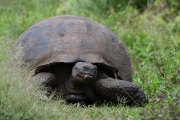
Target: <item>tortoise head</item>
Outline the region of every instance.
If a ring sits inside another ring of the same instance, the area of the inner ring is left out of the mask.
[[[94,65],[90,63],[84,62],[77,62],[74,66],[72,70],[72,73],[73,81],[76,85],[76,83],[79,84],[84,84],[92,82],[95,80],[97,73],[97,67]]]

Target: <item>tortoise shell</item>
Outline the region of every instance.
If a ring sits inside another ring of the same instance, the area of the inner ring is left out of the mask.
[[[18,39],[14,47],[22,47],[23,55],[23,61],[25,65],[35,70],[43,66],[55,63],[75,63],[80,61],[84,61],[95,64],[100,64],[104,66],[108,69],[112,71],[113,69],[117,74],[118,76],[124,80],[132,81],[132,70],[130,60],[128,55],[122,43],[118,38],[113,32],[103,25],[88,19],[82,17],[74,16],[59,16],[43,20],[33,25],[26,30]]]

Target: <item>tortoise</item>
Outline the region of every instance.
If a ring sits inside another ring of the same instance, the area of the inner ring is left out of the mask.
[[[39,22],[33,25],[26,30],[18,39],[14,46],[16,48],[22,48],[23,54],[22,59],[23,65],[33,71],[33,78],[38,81],[42,84],[51,89],[51,91],[55,91],[56,97],[60,96],[64,99],[69,102],[85,102],[89,101],[93,103],[101,103],[105,101],[117,101],[120,99],[126,99],[126,104],[131,105],[141,106],[142,104],[147,102],[144,92],[138,87],[132,83],[132,69],[129,56],[126,51],[124,46],[117,36],[109,29],[103,25],[83,17],[77,16],[63,15],[65,16],[58,16],[46,19]]]

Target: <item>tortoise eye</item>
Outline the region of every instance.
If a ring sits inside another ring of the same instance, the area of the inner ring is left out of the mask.
[[[85,66],[83,68],[84,71],[88,71],[89,69],[89,67]]]

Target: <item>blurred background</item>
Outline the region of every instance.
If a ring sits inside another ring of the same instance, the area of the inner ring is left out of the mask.
[[[140,115],[143,118],[147,118],[152,119],[157,118],[161,119],[165,117],[175,119],[180,118],[180,112],[178,104],[180,105],[180,96],[178,93],[180,90],[179,82],[180,83],[180,0],[0,0],[0,62],[7,60],[6,55],[8,50],[10,50],[13,44],[20,35],[24,31],[30,26],[39,21],[50,17],[62,15],[72,15],[83,16],[98,22],[108,27],[119,37],[126,47],[132,61],[134,83],[144,89],[150,101],[148,107],[144,108]]]
[[[26,29],[31,25],[43,19],[48,18],[53,16],[64,15],[75,15],[87,17],[107,26],[114,32],[118,35],[122,35],[119,33],[125,31],[123,30],[118,31],[118,30],[126,27],[130,27],[137,30],[133,32],[142,32],[146,29],[152,29],[152,27],[167,26],[174,33],[179,33],[180,29],[180,24],[179,26],[180,18],[179,16],[180,12],[180,1],[178,0],[119,0],[0,0],[0,27],[1,35],[8,33],[9,35],[17,37]]]

